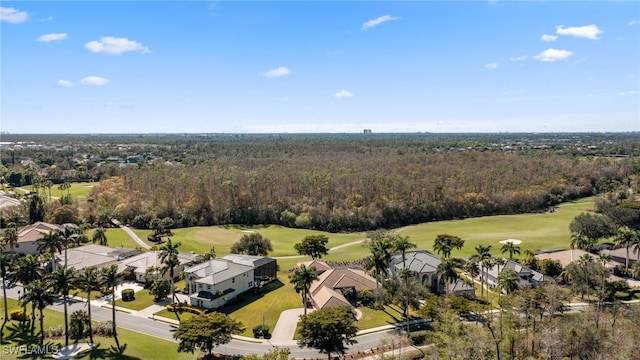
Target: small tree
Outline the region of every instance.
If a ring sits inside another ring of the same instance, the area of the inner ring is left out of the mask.
[[[178,329],[174,332],[173,337],[179,341],[178,352],[189,352],[193,353],[196,348],[207,351],[210,357],[214,347],[230,342],[232,334],[244,331],[244,327],[242,323],[223,314],[216,312],[203,314],[181,321]]]
[[[273,251],[273,248],[271,242],[268,238],[263,237],[260,233],[252,233],[243,235],[239,241],[232,245],[230,252],[234,254],[241,254],[262,256],[266,256],[268,252]]]
[[[157,279],[153,281],[149,289],[149,293],[154,296],[154,301],[156,302],[160,301],[168,295],[171,291],[171,286],[170,282],[166,279]]]
[[[301,242],[294,245],[295,250],[301,255],[311,256],[313,260],[321,258],[324,255],[328,255],[328,250],[326,246],[329,240],[328,236],[322,235],[309,235],[304,238]]]
[[[71,336],[75,339],[80,339],[84,337],[85,330],[87,327],[89,322],[89,318],[87,312],[83,310],[75,310],[71,315],[70,327],[69,331]]]
[[[325,308],[306,315],[302,315],[298,325],[300,337],[297,344],[301,347],[311,347],[327,354],[330,360],[331,352],[345,353],[346,345],[357,343],[354,338],[358,330],[354,323],[353,314],[348,310],[342,306]]]
[[[100,245],[106,246],[108,244],[108,240],[106,234],[106,229],[102,227],[98,227],[100,228],[95,229],[92,238],[93,243],[97,243]]]

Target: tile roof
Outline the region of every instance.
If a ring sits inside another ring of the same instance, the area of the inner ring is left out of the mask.
[[[311,285],[310,290],[311,294],[314,295],[322,288],[327,287],[331,289],[336,289],[352,287],[359,292],[366,289],[371,291],[375,289],[376,285],[375,279],[364,272],[363,270],[347,268],[339,268],[337,269],[331,269],[326,271]]]

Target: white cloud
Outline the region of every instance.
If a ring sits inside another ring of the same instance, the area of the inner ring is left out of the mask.
[[[65,33],[50,33],[41,36],[36,39],[36,41],[42,42],[46,42],[46,43],[54,41],[60,41],[65,39],[69,36]]]
[[[523,61],[527,60],[528,56],[526,55],[523,56],[511,57],[510,56],[510,61]]]
[[[573,55],[572,51],[565,50],[561,50],[550,48],[533,57],[536,59],[545,62],[553,62],[557,60],[562,60],[567,58]]]
[[[604,32],[603,30],[599,29],[597,25],[594,24],[580,27],[565,27],[562,25],[558,25],[556,28],[556,33],[560,35],[565,35],[570,36],[590,39],[595,40],[599,39],[598,35]]]
[[[636,91],[628,91],[624,92],[619,92],[618,95],[621,96],[632,95],[636,95],[639,93]]]
[[[640,24],[640,21],[633,19],[635,20],[632,20],[629,22],[628,23],[629,26],[633,26],[639,24]]]
[[[362,25],[361,30],[365,31],[369,29],[379,25],[385,22],[392,21],[400,19],[399,18],[389,15],[385,15],[374,19],[370,20],[366,22]]]
[[[280,67],[272,69],[264,73],[260,73],[259,75],[270,78],[280,77],[285,76],[291,74],[291,70],[286,67]]]
[[[487,63],[489,64],[485,64],[484,67],[489,70],[494,70],[498,68],[499,66],[499,64],[497,63]]]
[[[72,87],[73,85],[70,81],[61,79],[57,81],[57,86],[62,87]]]
[[[82,84],[87,85],[96,86],[100,86],[105,85],[111,81],[108,79],[96,76],[90,76],[83,78],[81,81]]]
[[[136,41],[130,40],[126,38],[118,38],[110,36],[103,37],[98,41],[92,41],[85,44],[84,47],[90,51],[96,53],[103,53],[111,55],[123,54],[124,52],[138,51],[142,53],[148,53],[151,51],[145,46]]]
[[[333,97],[337,99],[340,99],[352,97],[355,96],[350,92],[348,91],[343,89],[336,93],[331,95]]]
[[[15,24],[21,23],[27,21],[29,17],[28,13],[25,11],[20,11],[14,8],[10,8],[0,7],[0,21]]]
[[[557,40],[558,36],[552,35],[544,34],[541,36],[541,40],[544,41],[548,42],[552,42],[556,40]]]

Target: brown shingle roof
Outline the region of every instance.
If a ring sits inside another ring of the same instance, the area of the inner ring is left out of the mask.
[[[333,269],[328,270],[319,276],[318,280],[311,285],[310,291],[313,296],[323,287],[328,287],[331,289],[336,289],[352,287],[359,292],[366,289],[371,291],[375,289],[376,285],[375,279],[367,274],[363,271],[358,269],[343,268]]]
[[[312,300],[316,309],[322,309],[326,307],[344,306],[348,308],[352,307],[351,305],[341,293],[328,287],[321,287],[317,292],[312,298]]]

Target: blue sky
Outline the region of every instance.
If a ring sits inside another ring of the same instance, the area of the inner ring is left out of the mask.
[[[138,1],[1,2],[1,131],[15,133],[215,133],[360,132],[366,128],[378,132],[491,132],[640,131],[640,2],[470,1],[374,2],[360,1],[202,2]]]

